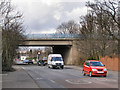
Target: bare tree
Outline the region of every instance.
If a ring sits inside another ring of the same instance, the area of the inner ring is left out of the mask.
[[[78,50],[82,53],[83,53],[86,58],[87,56],[87,59],[90,58],[92,59],[97,57],[98,56],[97,43],[95,42],[97,42],[95,38],[97,37],[97,34],[95,24],[96,26],[95,21],[96,17],[92,15],[94,14],[93,13],[89,13],[89,14],[83,17],[81,17],[80,26],[81,26],[79,30],[80,30],[80,32],[84,38],[82,40],[80,39],[77,43],[77,45],[79,49]]]
[[[103,2],[99,0],[95,1],[95,3],[92,3],[88,2],[87,5],[89,7],[93,10],[91,11],[95,13],[94,14],[98,17],[102,16],[101,17],[102,19],[103,16],[106,17],[102,23],[99,23],[99,25],[102,24],[107,32],[108,32],[110,36],[111,36],[115,39],[119,40],[118,35],[118,31],[120,31],[120,22],[119,17],[120,17],[118,13],[119,12],[118,9],[119,11],[118,6],[118,0],[104,0]],[[107,22],[107,24],[103,24],[106,22]],[[104,15],[101,15],[102,14]]]
[[[3,51],[2,56],[2,64],[3,68],[1,69],[6,70],[11,70],[12,64],[13,64],[13,60],[16,55],[16,49],[17,49],[19,44],[22,43],[23,38],[24,39],[22,21],[22,14],[18,13],[20,12],[15,12],[11,5],[11,2],[9,2],[3,1],[5,2],[0,2],[0,16],[2,16],[2,18],[0,22],[0,23],[2,30],[2,44],[3,48],[2,46]]]
[[[118,32],[119,28],[117,24],[119,24],[116,18],[112,18],[114,17],[109,13],[115,13],[116,15],[113,16],[117,17],[116,14],[117,10],[112,11],[108,13],[107,12],[111,10],[106,9],[107,2],[108,3],[110,3],[110,6],[111,4],[113,9],[115,6],[113,6],[113,1],[112,4],[109,0],[109,2],[104,1],[102,4],[100,1],[97,1],[91,4],[89,1],[86,6],[91,8],[89,12],[86,16],[82,17],[80,22],[81,26],[80,31],[81,33],[84,37],[83,41],[80,41],[78,45],[78,50],[86,55],[87,58],[96,58],[100,55],[104,56],[107,55],[113,55],[111,54],[117,55],[118,53],[117,47],[118,43],[117,40],[119,40],[118,36]]]
[[[58,27],[56,33],[67,34],[65,33],[70,34],[80,33],[78,32],[79,26],[76,22],[75,24],[75,21],[71,20],[67,22],[64,22],[60,25]]]

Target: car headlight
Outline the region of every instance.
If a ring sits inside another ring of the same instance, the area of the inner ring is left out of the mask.
[[[56,65],[56,63],[54,62],[51,64]]]
[[[92,71],[97,71],[97,69],[92,69]]]
[[[105,71],[107,71],[106,67],[104,70]]]

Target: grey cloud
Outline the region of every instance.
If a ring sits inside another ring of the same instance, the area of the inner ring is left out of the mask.
[[[65,12],[67,11],[70,12],[75,8],[79,7],[81,8],[85,6],[85,3],[83,2],[84,3],[80,2],[62,2],[55,4],[57,5],[52,5],[50,6],[46,4],[44,4],[40,2],[33,2],[35,3],[27,4],[28,3],[21,5],[22,4],[18,4],[18,7],[20,7],[22,12],[23,12],[24,16],[25,23],[24,23],[27,27],[27,31],[30,32],[34,32],[46,30],[46,31],[52,28],[56,29],[59,24],[66,21],[70,19],[70,18],[67,17]],[[60,16],[60,20],[58,20],[54,18],[55,12],[59,12],[61,14]],[[78,17],[80,16],[75,16]]]

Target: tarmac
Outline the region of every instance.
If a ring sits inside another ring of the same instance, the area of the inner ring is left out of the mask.
[[[1,90],[4,90],[4,88],[39,88],[40,89],[39,85],[37,85],[37,84],[33,78],[19,65],[13,65],[13,68],[17,71],[3,73],[2,76],[2,87],[3,89]],[[76,69],[81,71],[82,69],[82,67],[80,66],[79,66],[68,65],[64,67],[67,68]],[[112,73],[117,74],[116,71],[109,71],[109,75],[110,74]]]

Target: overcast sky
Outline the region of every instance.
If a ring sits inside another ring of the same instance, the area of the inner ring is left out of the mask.
[[[87,7],[86,9],[85,5],[88,0],[61,0],[63,1],[59,0],[12,0],[12,4],[14,5],[15,9],[23,13],[24,19],[24,25],[26,29],[26,33],[54,33],[56,29],[58,26],[59,25],[63,22],[65,22],[71,20],[76,20],[74,21],[79,22],[79,17],[85,15],[87,12]]]

